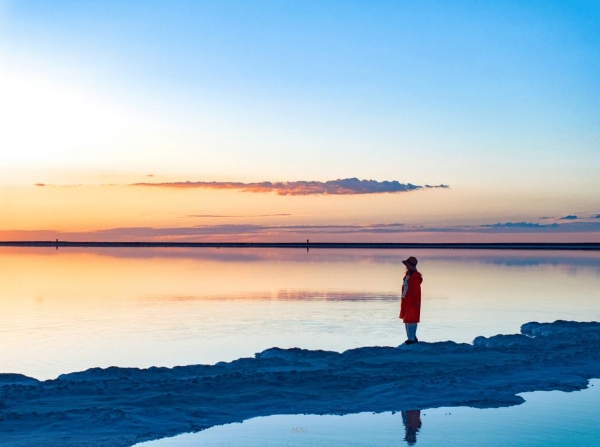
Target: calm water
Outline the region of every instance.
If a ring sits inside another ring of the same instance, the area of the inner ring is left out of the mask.
[[[401,250],[268,250],[195,249],[191,250],[141,249],[86,250],[52,249],[3,249],[0,253],[0,341],[0,372],[20,373],[43,379],[96,366],[169,366],[228,361],[276,346],[344,351],[359,346],[398,345],[406,339],[398,317],[398,297],[403,275],[402,259],[414,254],[424,277],[422,322],[418,335],[421,340],[471,342],[476,336],[518,332],[521,324],[529,321],[580,320],[600,320],[600,253],[550,252],[420,250],[409,253]]]
[[[172,366],[234,360],[274,346],[343,350],[361,346],[398,345],[406,339],[398,317],[398,297],[403,275],[402,259],[414,254],[424,277],[422,322],[418,335],[421,340],[471,342],[476,336],[518,332],[521,324],[529,321],[600,320],[600,254],[583,252],[405,251],[300,250],[138,249],[97,250],[3,249],[0,253],[0,372],[20,373],[42,379],[98,366]],[[488,410],[461,408],[424,410],[407,415],[407,420],[421,420],[418,432],[413,431],[419,445],[496,446],[599,446],[600,381],[594,381],[594,387],[579,393],[528,393],[526,403],[517,407]],[[153,447],[216,446],[393,446],[411,445],[401,413],[336,416],[273,416],[210,429],[200,433],[158,441]]]
[[[459,447],[595,447],[600,445],[600,380],[592,380],[589,389],[570,393],[556,391],[548,392],[522,393],[526,403],[515,407],[490,409],[475,409],[463,407],[376,414],[365,413],[343,416],[288,415],[254,418],[242,423],[213,427],[202,432],[138,444],[137,447],[337,447],[345,446],[360,447],[395,447],[416,445],[422,447],[454,446]]]

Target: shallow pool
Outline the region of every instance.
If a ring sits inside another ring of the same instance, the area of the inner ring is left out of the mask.
[[[364,447],[420,446],[501,447],[517,446],[522,447],[593,447],[600,445],[600,380],[592,380],[588,389],[569,393],[557,391],[525,393],[520,395],[527,401],[519,406],[487,409],[477,409],[465,407],[441,408],[377,414],[365,413],[341,416],[329,415],[286,415],[254,418],[241,423],[214,427],[198,433],[181,435],[171,438],[137,444],[137,447],[304,447],[328,447],[341,446]]]

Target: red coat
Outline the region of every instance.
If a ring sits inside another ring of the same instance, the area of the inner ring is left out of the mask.
[[[405,294],[404,285],[402,291],[404,296],[401,300],[400,314],[399,318],[403,319],[403,323],[419,323],[420,319],[421,299],[421,289],[422,277],[420,273],[415,271],[411,273],[408,279],[408,289]]]

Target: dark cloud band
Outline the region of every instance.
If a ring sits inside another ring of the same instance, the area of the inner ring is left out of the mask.
[[[323,182],[317,181],[267,182],[245,183],[241,182],[189,182],[167,182],[159,183],[147,182],[131,184],[134,186],[176,188],[188,189],[193,188],[220,189],[231,189],[245,192],[264,193],[274,192],[280,195],[350,195],[405,192],[423,189],[440,188],[450,188],[443,184],[435,186],[427,185],[422,186],[409,183],[401,183],[395,180],[391,181],[361,180],[357,178],[348,178]]]

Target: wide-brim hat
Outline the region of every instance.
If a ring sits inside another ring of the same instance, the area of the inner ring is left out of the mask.
[[[414,256],[413,258],[412,256],[401,262],[408,268],[414,270],[416,270],[416,267],[418,263],[418,261]]]

